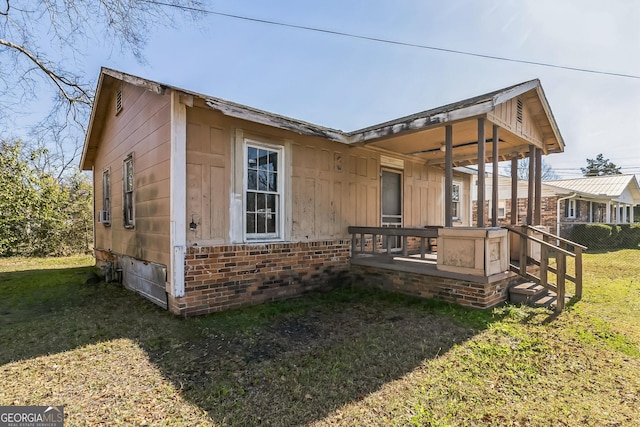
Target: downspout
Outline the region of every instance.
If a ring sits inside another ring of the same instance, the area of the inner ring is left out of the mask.
[[[560,237],[560,202],[566,200],[574,198],[577,196],[577,192],[563,198],[559,198],[557,201],[557,209],[556,207],[557,216],[556,235]]]

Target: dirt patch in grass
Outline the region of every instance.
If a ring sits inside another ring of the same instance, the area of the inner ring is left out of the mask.
[[[557,317],[545,309],[505,306],[489,311],[476,311],[379,292],[349,289],[191,319],[177,318],[117,285],[83,285],[88,264],[57,262],[55,269],[0,273],[0,317],[0,404],[66,405],[67,425],[278,425],[315,425],[546,426],[551,425],[632,426],[640,417],[640,312],[632,295],[640,294],[639,268],[632,252],[619,251],[613,261],[594,255],[585,259],[585,298]]]

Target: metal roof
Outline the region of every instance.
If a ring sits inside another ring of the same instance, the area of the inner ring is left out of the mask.
[[[640,202],[640,188],[634,174],[619,174],[617,175],[612,175],[559,180],[549,181],[545,181],[546,184],[576,192],[600,197],[615,198],[619,197],[628,189],[634,199]]]

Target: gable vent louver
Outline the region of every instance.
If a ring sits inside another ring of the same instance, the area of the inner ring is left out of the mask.
[[[117,90],[116,97],[116,114],[118,114],[122,109],[122,90],[121,88]]]
[[[522,124],[523,118],[523,104],[522,100],[518,98],[517,100],[517,104],[516,119],[518,123]]]

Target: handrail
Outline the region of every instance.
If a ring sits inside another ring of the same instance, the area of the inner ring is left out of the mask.
[[[514,229],[506,225],[505,228],[514,233],[520,236],[532,241],[546,246],[555,250],[563,253],[568,256],[574,257],[577,255],[572,252],[561,248],[548,242],[536,238],[527,234]],[[537,229],[533,228],[532,229],[537,231]]]
[[[348,226],[348,234],[371,234],[389,236],[401,236],[424,237],[436,238],[438,235],[438,227],[420,228],[379,227],[378,227]]]
[[[431,252],[433,248],[432,239],[438,238],[438,226],[429,226],[422,228],[380,227],[349,226],[348,231],[352,236],[351,251],[352,257],[356,257],[360,255],[370,256],[385,252],[388,257],[393,257],[393,253],[401,252],[403,256],[409,255],[409,251],[410,237],[419,239],[419,248],[413,247],[412,252],[419,253],[421,259],[425,259],[427,251]],[[396,237],[402,237],[402,248],[392,247],[392,243]],[[378,237],[383,237],[387,240],[378,241]],[[370,241],[366,236],[371,235]],[[379,247],[382,252],[377,252]]]
[[[557,294],[556,307],[556,311],[563,311],[565,303],[565,281],[568,280],[575,284],[576,298],[579,299],[582,297],[582,251],[587,248],[574,242],[567,240],[548,232],[526,225],[525,229],[533,231],[549,238],[568,245],[574,246],[575,253],[546,241],[542,240],[509,226],[504,227],[510,232],[520,237],[520,267],[510,264],[511,270],[517,273],[521,276],[533,281],[548,289],[553,290]],[[529,241],[540,244],[540,261],[533,260],[534,264],[540,267],[540,277],[536,277],[527,271],[527,264],[531,258],[529,255]],[[575,276],[568,274],[566,260],[567,256],[575,258]],[[549,266],[549,251],[550,249],[556,252],[556,268]],[[557,282],[555,285],[548,282],[548,272],[550,271],[556,274]]]
[[[587,247],[572,241],[553,234],[545,230],[539,229],[534,227],[530,225],[526,225],[527,228],[539,233],[543,235],[544,236],[560,241],[572,246],[582,248],[580,249],[586,250],[589,248]]]

